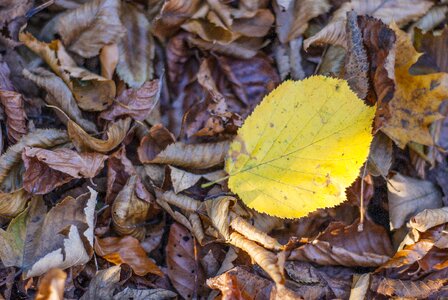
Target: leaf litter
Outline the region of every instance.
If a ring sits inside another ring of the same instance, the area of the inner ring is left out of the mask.
[[[311,0],[281,1],[116,0],[66,1],[20,0],[3,2],[0,8],[0,243],[0,297],[8,299],[377,299],[381,298],[436,299],[448,297],[448,260],[447,127],[447,5],[444,1],[358,0],[345,1]]]

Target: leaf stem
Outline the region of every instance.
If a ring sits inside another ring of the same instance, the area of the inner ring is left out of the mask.
[[[228,176],[223,177],[211,182],[206,183],[201,185],[202,188],[206,188],[211,186],[215,184],[225,180],[229,178],[230,176],[231,175],[226,175]]]

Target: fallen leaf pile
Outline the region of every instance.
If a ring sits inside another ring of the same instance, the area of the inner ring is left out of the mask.
[[[188,0],[5,0],[0,5],[0,299],[439,299],[448,298],[448,59],[447,1],[411,0],[264,0],[260,1]]]

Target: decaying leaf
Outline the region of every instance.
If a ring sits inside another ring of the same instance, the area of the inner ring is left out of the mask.
[[[207,210],[207,214],[211,221],[213,225],[223,237],[227,241],[230,237],[230,216],[229,214],[231,206],[236,203],[236,198],[227,196],[223,196],[215,199],[211,199],[204,202]]]
[[[3,191],[10,191],[13,187],[18,188],[12,181],[14,179],[9,179],[10,175],[14,173],[16,168],[20,167],[22,150],[27,146],[34,147],[48,148],[62,144],[68,141],[67,133],[64,131],[53,129],[39,129],[34,132],[26,135],[14,145],[9,148],[0,158],[0,181]]]
[[[325,265],[362,266],[378,266],[388,261],[393,252],[392,245],[385,229],[371,221],[365,220],[363,231],[358,231],[358,223],[356,222],[348,226],[338,222],[331,223],[326,230],[316,237],[313,241],[298,248],[292,251],[289,260],[303,260]]]
[[[202,169],[206,169],[223,163],[229,145],[229,141],[222,141],[224,142],[196,144],[186,144],[179,142],[170,144],[162,151],[152,158],[146,155],[147,151],[143,149],[139,152],[139,158],[142,163],[147,163],[168,164],[181,167]]]
[[[446,280],[434,280],[416,281],[393,279],[385,278],[381,278],[374,276],[371,285],[370,289],[376,292],[385,296],[394,297],[408,298],[425,299],[435,293],[444,286]]]
[[[103,167],[107,156],[97,153],[81,153],[65,148],[53,150],[49,150],[38,148],[25,147],[22,153],[22,158],[24,162],[25,171],[23,175],[24,179],[23,185],[26,190],[33,194],[47,194],[55,188],[76,178],[92,178],[96,176]]]
[[[138,179],[137,175],[133,175],[128,181],[121,191],[117,195],[112,205],[112,220],[115,230],[121,235],[130,235],[140,240],[144,239],[146,232],[145,223],[149,214],[150,204],[138,198],[136,194],[136,188]]]
[[[65,298],[63,297],[64,291],[65,281],[67,277],[66,273],[60,269],[51,269],[41,278],[38,291],[35,300],[45,300],[49,299],[54,300],[62,300]]]
[[[213,181],[218,180],[226,176],[225,172],[221,170],[216,171],[203,174],[196,174],[192,173],[170,166],[170,176],[173,186],[175,193],[178,193],[191,187],[195,185],[200,180],[203,178],[209,181]]]
[[[175,194],[174,192],[170,191],[162,192],[158,190],[156,190],[156,192],[157,198],[162,200],[170,204],[171,204],[188,211],[194,212],[198,211],[201,206],[201,202],[190,197],[180,194]]]
[[[194,244],[195,242],[193,236],[182,226],[176,223],[170,226],[170,229],[166,251],[166,260],[168,267],[168,276],[178,293],[185,299],[193,299],[198,297],[202,292],[202,287],[204,279],[203,270],[196,260],[194,254]]]
[[[115,289],[117,285],[120,280],[120,276],[121,266],[113,266],[103,270],[99,270],[92,279],[89,285],[87,290],[84,294],[80,299],[83,300],[110,299],[111,299],[113,295]]]
[[[382,129],[388,136],[392,138],[399,147],[404,148],[410,141],[425,145],[433,145],[433,139],[428,129],[429,125],[436,120],[440,119],[444,116],[438,112],[439,108],[443,100],[444,102],[448,96],[448,74],[444,73],[439,73],[424,75],[410,75],[409,70],[411,66],[415,63],[420,55],[414,48],[408,35],[399,29],[396,25],[391,25],[397,37],[397,50],[395,64],[395,71],[396,89],[393,98],[389,103],[389,109],[391,113],[391,117],[384,122]]]
[[[127,32],[118,44],[119,52],[120,53],[117,68],[117,73],[121,79],[127,83],[131,88],[139,88],[147,81],[152,80],[154,69],[153,62],[155,46],[151,31],[151,24],[143,12],[131,3],[123,2],[121,5],[121,20]]]
[[[14,143],[18,141],[21,137],[27,133],[26,118],[26,114],[24,108],[24,101],[22,95],[19,93],[12,91],[1,90],[0,86],[0,101],[5,110],[8,139],[10,143]]]
[[[120,20],[120,12],[121,2],[118,0],[94,0],[86,3],[76,9],[69,11],[60,17],[57,22],[57,30],[68,49],[75,52],[80,55],[88,58],[99,54],[101,48],[106,45],[110,44],[117,43],[125,33],[125,29]]]
[[[129,299],[142,300],[144,299],[149,300],[165,300],[178,299],[178,295],[175,293],[169,290],[157,288],[153,289],[132,289],[128,287],[122,291],[113,296],[113,300]]]
[[[107,137],[106,140],[95,138],[90,135],[85,131],[76,123],[70,120],[68,121],[67,126],[67,131],[70,138],[78,151],[96,151],[101,153],[105,153],[110,151],[117,147],[123,140],[126,136],[130,127],[131,123],[130,117],[125,119],[121,119],[114,123],[108,128],[106,133]]]
[[[164,275],[154,262],[149,258],[137,239],[131,236],[126,236],[124,237],[109,237],[101,239],[97,238],[95,240],[95,253],[101,256],[105,259],[117,265],[125,263],[129,265],[137,275],[144,276],[149,273],[155,274],[160,276]]]
[[[448,223],[448,207],[441,207],[443,208],[427,209],[420,212],[411,218],[409,222],[410,227],[417,230],[421,232],[426,232],[430,228],[446,223]]]
[[[161,88],[161,84],[159,80],[145,82],[139,89],[126,89],[118,96],[115,103],[109,108],[101,113],[101,118],[111,121],[120,116],[127,116],[131,117],[135,120],[141,121],[145,120],[151,112],[156,106],[159,100]]]
[[[238,130],[238,135],[231,145],[226,162],[226,170],[229,175],[229,187],[242,198],[246,205],[258,211],[277,216],[291,218],[302,217],[319,208],[336,206],[346,200],[345,188],[350,186],[359,173],[359,169],[367,157],[372,136],[370,132],[375,109],[365,106],[349,88],[346,81],[321,76],[317,76],[298,82],[287,81],[267,96],[264,100],[246,120],[242,128]]]
[[[403,225],[413,216],[425,209],[430,209],[442,207],[442,196],[440,191],[432,182],[421,180],[397,174],[388,181],[388,193],[389,209],[391,229],[398,229]]]
[[[0,216],[2,217],[11,218],[15,217],[24,210],[29,199],[30,196],[23,188],[9,193],[5,193],[1,192],[0,195]]]
[[[378,132],[373,138],[369,155],[367,165],[370,174],[374,176],[382,176],[386,177],[392,164],[392,153],[393,149],[392,140],[388,138],[384,133]]]
[[[89,188],[89,193],[81,195],[76,199],[68,196],[47,213],[42,199],[38,197],[32,199],[29,207],[12,221],[6,231],[0,231],[0,241],[2,245],[0,255],[4,264],[22,267],[26,278],[42,275],[52,268],[59,268],[63,269],[87,263],[93,253],[93,236],[94,216],[97,194],[94,190]]]

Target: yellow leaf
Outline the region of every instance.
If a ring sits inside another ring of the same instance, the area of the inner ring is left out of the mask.
[[[400,30],[395,23],[390,26],[395,32],[397,37],[395,69],[396,90],[393,98],[389,103],[389,109],[391,117],[383,123],[382,130],[402,148],[410,141],[425,145],[433,145],[433,139],[428,129],[429,125],[436,120],[444,118],[438,111],[440,104],[448,98],[448,73],[437,73],[425,75],[418,75],[414,76],[409,73],[409,68],[416,63],[421,54],[415,50],[409,37],[405,32]]]
[[[247,119],[230,147],[226,162],[226,170],[229,175],[228,185],[232,191],[239,195],[246,205],[258,211],[279,217],[292,218],[302,217],[320,208],[336,206],[346,200],[345,189],[359,176],[359,170],[367,157],[372,138],[371,131],[375,108],[366,106],[350,89],[346,81],[322,76],[314,76],[302,81],[286,81],[269,94]]]

